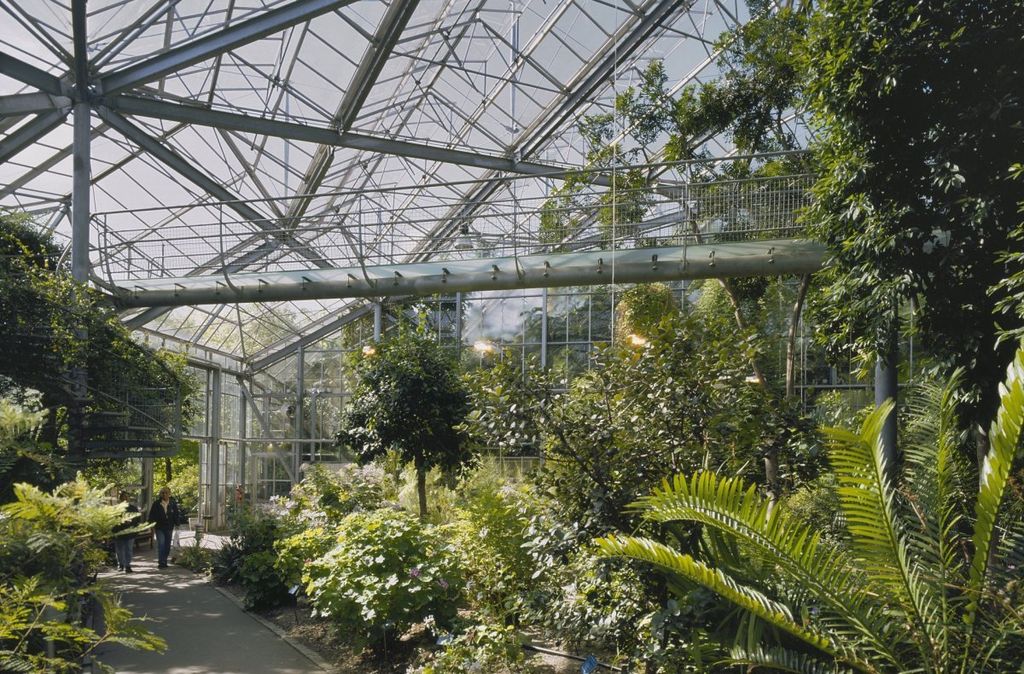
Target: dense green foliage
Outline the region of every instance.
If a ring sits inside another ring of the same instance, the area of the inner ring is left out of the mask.
[[[960,382],[956,376],[943,388],[931,388],[905,445],[906,469],[891,483],[879,437],[884,420],[894,409],[889,402],[869,415],[858,433],[832,428],[830,455],[849,542],[848,549],[823,538],[818,526],[800,523],[782,508],[774,508],[741,479],[702,472],[675,478],[635,504],[649,520],[663,524],[688,523],[704,527],[703,545],[675,538],[670,545],[647,538],[611,535],[598,542],[606,553],[646,561],[669,575],[673,583],[703,585],[743,610],[747,617],[731,631],[733,662],[792,671],[938,672],[1008,671],[1019,666],[1024,649],[1024,622],[1017,580],[1024,530],[1011,485],[1011,469],[1021,458],[1020,438],[1024,415],[1024,350],[1019,351],[1002,388],[1000,410],[989,432],[992,442],[980,477],[962,460],[955,397]]]
[[[24,217],[0,212],[0,333],[6,347],[0,359],[0,392],[17,394],[30,389],[41,393],[42,406],[50,411],[41,438],[53,448],[68,446],[63,415],[57,411],[74,405],[73,373],[86,371],[88,391],[87,412],[120,411],[127,396],[158,425],[177,422],[177,399],[182,398],[185,423],[197,412],[188,399],[195,385],[184,371],[184,359],[155,352],[136,343],[111,307],[100,293],[73,281],[65,269],[58,265],[61,251],[50,236],[39,232]],[[93,432],[90,440],[103,440],[103,432]]]
[[[1011,167],[1020,161],[1024,137],[1024,74],[1019,45],[1024,6],[1017,0],[966,3],[959,0],[872,2],[861,0],[823,0],[815,13],[806,50],[808,104],[818,133],[815,149],[822,172],[809,220],[833,254],[820,304],[821,335],[836,353],[846,348],[874,354],[897,322],[897,300],[915,299],[917,328],[927,337],[927,348],[946,373],[963,366],[967,421],[987,426],[997,408],[993,383],[1013,356],[1013,343],[998,345],[995,309],[1003,291],[996,288],[1007,272],[1000,260],[1008,250],[1020,250],[1020,243],[1008,236],[1019,222],[1018,205],[1024,198],[1021,181],[1012,180]],[[1020,325],[1020,318],[1014,313],[1003,318],[1004,329]]]

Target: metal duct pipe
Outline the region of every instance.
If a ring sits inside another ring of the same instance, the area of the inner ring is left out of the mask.
[[[496,290],[668,281],[690,279],[806,274],[819,270],[827,257],[824,245],[810,240],[786,239],[608,251],[600,251],[461,260],[330,269],[235,274],[226,279],[221,276],[187,277],[118,282],[114,297],[120,308],[285,301],[358,297],[413,296]]]

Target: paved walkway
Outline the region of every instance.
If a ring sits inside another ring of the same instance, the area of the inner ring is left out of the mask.
[[[122,602],[130,607],[137,616],[146,615],[151,621],[147,627],[166,640],[168,647],[164,654],[128,650],[118,646],[111,646],[99,654],[99,659],[122,674],[321,674],[323,670],[207,582],[205,578],[180,567],[157,570],[154,553],[144,549],[136,551],[132,574],[113,573],[101,574],[122,596]]]

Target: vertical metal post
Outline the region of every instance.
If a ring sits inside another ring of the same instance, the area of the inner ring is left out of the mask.
[[[874,375],[875,379],[874,383],[875,405],[880,405],[890,399],[897,403],[898,397],[898,381],[897,377],[898,357],[898,346],[895,328],[888,334],[883,336],[883,350],[877,354]],[[887,418],[883,427],[881,441],[889,478],[893,479],[897,470],[897,414],[895,408]]]
[[[541,333],[540,360],[541,368],[546,371],[548,362],[548,289],[546,286],[542,291]]]
[[[300,481],[300,469],[302,454],[303,424],[304,372],[304,348],[300,343],[296,355],[296,396],[294,422],[294,437],[292,459],[293,486]]]
[[[72,33],[74,48],[74,75],[78,102],[73,107],[72,180],[72,231],[71,254],[72,278],[79,283],[86,283],[89,276],[89,240],[91,157],[91,132],[88,82],[87,27],[86,0],[72,0]],[[69,472],[73,473],[85,463],[86,449],[85,409],[88,397],[88,375],[84,362],[71,368],[68,374],[71,381],[68,411],[68,446],[67,461]],[[77,342],[87,342],[90,337],[84,325],[71,325]]]
[[[142,486],[140,497],[141,501],[140,508],[147,509],[154,499],[154,459],[150,457],[142,458],[142,464],[141,468],[142,472],[141,478]]]
[[[72,231],[71,252],[72,278],[81,283],[85,283],[88,279],[90,268],[89,254],[90,238],[90,182],[91,152],[91,117],[89,103],[81,102],[74,105],[73,112],[73,172],[72,195]]]
[[[374,342],[378,342],[381,340],[382,326],[382,304],[379,300],[373,303],[373,338]]]
[[[463,294],[461,291],[456,293],[455,310],[455,334],[456,358],[461,361],[463,330],[462,316],[463,306]]]
[[[246,440],[248,432],[248,406],[245,393],[244,383],[242,377],[237,378],[240,394],[238,399],[239,407],[238,413],[239,419],[239,472],[242,486],[245,494],[252,492],[247,475],[247,454],[248,444]]]
[[[210,465],[210,484],[207,497],[208,501],[208,511],[214,526],[222,525],[222,508],[223,502],[221,484],[221,443],[222,371],[218,368],[210,370],[210,399],[207,437],[208,441],[208,458]]]

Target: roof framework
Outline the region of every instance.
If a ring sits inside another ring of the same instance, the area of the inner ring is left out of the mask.
[[[339,232],[325,222],[366,222],[385,213],[393,256],[410,263],[429,261],[443,242],[497,208],[512,212],[556,185],[563,172],[584,163],[576,122],[583,115],[611,111],[615,95],[634,83],[650,59],[663,59],[674,91],[692,82],[720,77],[714,51],[717,36],[748,19],[745,3],[735,0],[259,0],[71,0],[0,1],[0,206],[29,211],[60,235],[89,235],[89,259],[78,263],[101,276],[113,246],[145,252],[145,273],[153,278],[338,268]],[[333,331],[366,306],[359,297],[270,303],[141,308],[125,315],[128,325],[234,355],[250,364]],[[694,139],[719,155],[731,150],[720,138]],[[76,161],[91,156],[73,199]]]

